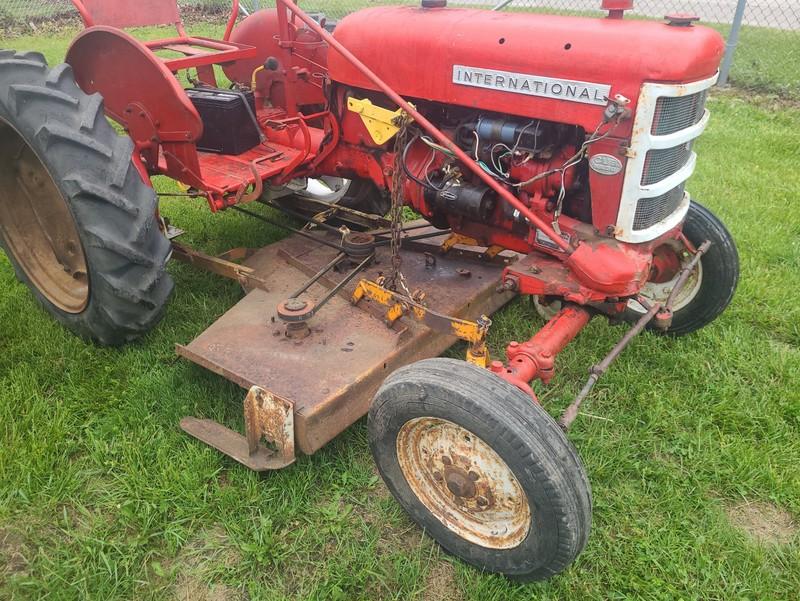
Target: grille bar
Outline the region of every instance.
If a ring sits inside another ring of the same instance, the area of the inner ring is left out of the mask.
[[[658,136],[669,135],[690,127],[699,123],[703,116],[708,95],[708,89],[696,93],[684,96],[662,97],[657,100],[651,133]]]
[[[645,230],[670,216],[678,209],[685,195],[685,183],[683,183],[664,194],[655,197],[647,198],[642,198],[638,200],[634,218],[633,230]]]
[[[693,140],[672,148],[652,150],[648,151],[645,160],[641,182],[642,185],[648,185],[656,183],[665,179],[675,174],[689,162],[692,154]]]

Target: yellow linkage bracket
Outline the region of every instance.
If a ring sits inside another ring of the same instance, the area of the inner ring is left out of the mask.
[[[445,254],[457,245],[481,247],[483,246],[479,241],[474,239],[474,238],[455,233],[452,233],[448,238],[443,241],[440,247],[441,252]],[[505,249],[504,247],[497,245],[491,245],[482,253],[485,257],[492,259]]]
[[[354,305],[365,297],[369,298],[389,308],[386,314],[386,323],[390,327],[403,315],[409,314],[419,321],[437,331],[454,336],[469,343],[466,360],[485,369],[489,364],[489,354],[485,344],[491,322],[487,316],[482,316],[475,322],[444,315],[428,309],[418,301],[422,295],[414,294],[415,298],[411,298],[383,287],[386,279],[382,277],[375,282],[363,279],[359,281],[351,299]]]
[[[357,99],[352,97],[348,99],[348,109],[360,115],[364,124],[375,143],[381,145],[390,140],[399,130],[399,122],[404,113],[403,109],[399,109],[392,111],[375,105],[368,99]]]

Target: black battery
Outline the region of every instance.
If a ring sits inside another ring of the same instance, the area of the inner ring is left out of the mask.
[[[259,135],[252,117],[245,104],[245,98],[250,106],[253,115],[255,115],[255,101],[252,91],[238,92],[214,88],[191,88],[186,90],[187,95],[200,115],[203,125],[203,135],[197,143],[198,150],[231,155],[238,155],[256,146],[260,141]]]

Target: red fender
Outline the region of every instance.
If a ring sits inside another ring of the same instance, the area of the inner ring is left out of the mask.
[[[137,40],[121,30],[105,26],[95,26],[82,31],[74,40],[67,53],[66,62],[72,66],[79,87],[88,94],[99,93],[103,96],[106,115],[126,128],[151,171],[157,167],[158,149],[160,144],[174,173],[185,172],[199,179],[200,173],[195,143],[202,135],[203,127],[199,115],[174,76],[158,57]],[[191,184],[192,176],[181,179]]]

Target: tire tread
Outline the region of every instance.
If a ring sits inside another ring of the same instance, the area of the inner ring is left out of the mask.
[[[88,308],[78,315],[63,313],[38,292],[12,258],[18,278],[29,285],[40,303],[67,327],[81,335],[107,345],[119,345],[137,338],[153,328],[161,318],[173,288],[173,280],[166,271],[166,263],[172,253],[170,243],[159,230],[156,217],[157,199],[153,189],[140,176],[132,161],[133,144],[129,137],[119,135],[105,117],[102,98],[99,94],[86,95],[75,83],[71,66],[64,64],[49,69],[41,53],[2,51],[0,55],[0,90],[7,89],[7,94],[0,93],[0,117],[13,124],[44,161],[67,200],[80,233],[90,272],[90,299]]]

